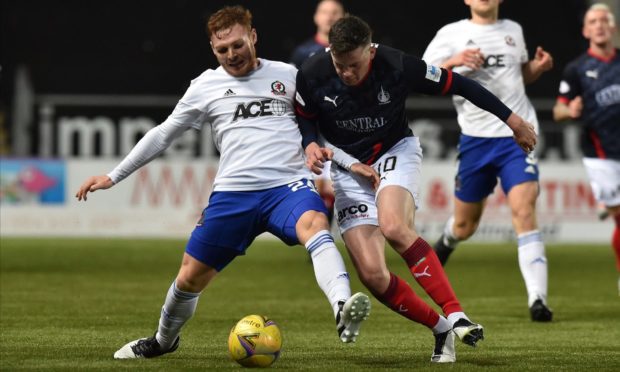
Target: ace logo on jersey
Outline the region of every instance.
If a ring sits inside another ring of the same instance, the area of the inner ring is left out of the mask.
[[[281,82],[277,80],[271,83],[271,92],[275,95],[284,95],[286,94],[285,85]]]
[[[278,99],[266,99],[262,100],[252,101],[245,104],[241,103],[237,104],[232,121],[233,123],[241,118],[244,119],[267,116],[284,116],[287,111],[287,107],[286,103]]]

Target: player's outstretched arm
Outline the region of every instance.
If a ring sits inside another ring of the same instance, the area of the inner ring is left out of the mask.
[[[87,179],[80,187],[75,196],[79,201],[83,200],[86,201],[88,192],[93,192],[97,190],[101,190],[111,188],[114,184],[110,177],[106,175],[101,175],[97,176],[92,176]]]
[[[530,152],[534,149],[536,142],[536,134],[532,125],[517,115],[494,95],[480,84],[473,80],[453,72],[452,83],[448,90],[449,93],[460,95],[468,100],[480,108],[493,114],[508,125],[513,132],[515,140],[520,147],[526,152]]]

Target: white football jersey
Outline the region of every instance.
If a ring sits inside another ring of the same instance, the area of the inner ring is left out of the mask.
[[[232,77],[221,66],[214,70],[207,70],[194,80],[167,120],[147,133],[127,156],[109,175],[115,184],[165,150],[173,140],[190,128],[200,129],[205,124],[211,124],[215,144],[220,153],[219,167],[214,183],[213,191],[245,191],[260,190],[284,185],[302,178],[310,178],[311,174],[305,167],[300,133],[292,106],[296,83],[296,68],[286,63],[260,59],[259,67],[244,77]]]
[[[475,80],[494,94],[515,113],[534,125],[536,132],[538,132],[538,122],[535,111],[525,93],[522,71],[522,64],[528,62],[528,55],[521,26],[517,23],[508,19],[498,20],[495,24],[485,25],[476,24],[466,19],[445,26],[439,30],[423,55],[423,60],[429,64],[440,65],[454,55],[468,49],[479,49],[485,58],[485,63],[477,72],[465,66],[454,67],[453,71]],[[463,134],[479,137],[512,137],[513,133],[502,121],[492,114],[479,108],[463,97],[455,95],[453,101],[457,111],[457,119]]]

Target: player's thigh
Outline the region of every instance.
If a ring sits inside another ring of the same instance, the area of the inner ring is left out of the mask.
[[[413,229],[413,225],[416,207],[412,196],[409,190],[401,186],[392,185],[382,189],[377,196],[377,204],[379,225],[389,224],[404,225]]]
[[[508,197],[514,187],[519,186],[518,194],[527,199],[521,203],[534,204],[538,195],[539,170],[537,165],[538,161],[534,153],[526,154],[513,140],[507,140],[503,150],[502,155],[498,162],[498,174],[504,192]],[[528,185],[522,186],[527,183]]]
[[[392,185],[384,188],[380,191],[377,200],[378,218],[380,229],[383,234],[393,248],[399,252],[403,252],[410,247],[411,243],[417,240],[419,236],[415,229],[414,221],[415,205],[410,191],[401,186]]]
[[[611,159],[584,158],[583,161],[591,186],[595,198],[606,206],[613,214],[620,206],[620,160]]]
[[[415,209],[419,205],[422,158],[422,151],[418,137],[407,137],[396,144],[377,160],[373,165],[380,175],[380,183],[376,193],[378,197],[377,202],[385,187],[395,191],[397,189],[391,186],[398,186],[401,191],[395,193],[391,191],[384,194],[389,196],[391,202],[393,198],[398,198],[403,202],[408,202],[406,206],[397,207],[396,204],[392,206],[401,209],[401,207],[412,207]],[[415,211],[407,211],[407,213]],[[408,193],[409,197],[405,195]]]
[[[265,231],[262,223],[258,199],[255,193],[247,192],[214,192],[209,199],[209,204],[204,210],[186,246],[186,253],[197,260],[220,271],[233,260],[236,256],[245,254],[245,251],[259,233]]]
[[[343,234],[343,239],[350,257],[361,277],[363,272],[370,276],[374,273],[383,273],[387,272],[385,260],[385,239],[377,226],[369,225],[360,225],[347,229]]]
[[[367,225],[378,226],[376,205],[375,200],[375,192],[372,186],[366,179],[356,176],[340,166],[333,164],[331,173],[335,194],[335,214],[340,232],[343,235],[347,230],[356,226]]]
[[[459,145],[458,166],[454,189],[456,198],[464,202],[475,203],[483,201],[486,197],[492,193],[497,183],[497,170],[493,164],[494,158],[493,153],[494,147],[492,139],[486,138],[479,138],[462,135]]]
[[[318,194],[312,182],[307,179],[303,179],[268,191],[267,198],[263,200],[263,210],[269,210],[267,225],[267,230],[279,238],[288,245],[303,244],[317,232],[323,230],[329,230],[327,215],[327,210],[323,201]]]

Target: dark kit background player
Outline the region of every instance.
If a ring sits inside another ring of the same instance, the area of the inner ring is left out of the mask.
[[[464,342],[472,346],[483,337],[483,327],[471,322],[463,311],[436,255],[428,243],[417,234],[414,223],[415,210],[418,203],[422,153],[418,140],[410,130],[405,112],[405,101],[410,93],[435,94],[458,94],[496,115],[512,129],[517,143],[526,151],[533,150],[537,138],[532,126],[505,106],[494,96],[478,84],[450,71],[427,65],[422,60],[386,46],[371,44],[371,28],[359,17],[349,16],[338,21],[329,33],[330,50],[311,57],[298,72],[295,108],[301,128],[308,166],[316,173],[320,173],[322,164],[330,155],[317,144],[317,129],[334,149],[333,159],[339,166],[332,170],[339,226],[352,260],[364,285],[383,303],[396,312],[433,330],[435,337],[435,347],[431,360],[435,362],[455,362],[454,333]],[[407,282],[390,272],[386,266],[384,247],[386,240],[402,256],[415,279],[442,309],[447,318],[442,317],[413,292]]]
[[[577,119],[583,123],[581,138],[581,149],[583,153],[583,161],[594,195],[598,202],[604,204],[609,214],[613,217],[615,224],[611,242],[615,255],[617,269],[620,275],[620,57],[619,50],[613,46],[613,35],[617,30],[614,15],[606,4],[597,3],[592,5],[585,14],[583,28],[583,36],[590,41],[588,51],[566,66],[559,88],[559,95],[553,111],[554,119],[558,121]],[[620,295],[620,276],[618,282],[618,290]]]

